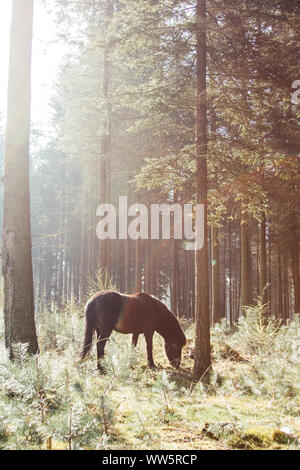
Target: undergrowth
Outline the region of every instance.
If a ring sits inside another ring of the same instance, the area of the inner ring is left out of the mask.
[[[266,324],[262,319],[262,306],[250,307],[233,332],[223,323],[212,328],[213,363],[210,385],[194,384],[191,379],[193,363],[187,347],[184,352],[181,367],[178,371],[172,369],[165,357],[162,338],[156,334],[154,338],[154,355],[158,368],[154,371],[148,369],[146,365],[145,341],[141,338],[136,350],[132,352],[130,336],[114,333],[107,344],[105,357],[106,375],[100,375],[96,369],[95,350],[84,363],[78,359],[83,339],[84,323],[83,308],[72,301],[63,310],[45,311],[37,317],[40,354],[34,357],[27,355],[27,345],[15,345],[16,361],[10,362],[3,353],[0,362],[0,449],[190,449],[213,448],[226,449],[297,448],[299,440],[299,346],[300,332],[298,319],[282,327],[273,319]],[[190,343],[194,335],[193,325],[186,325],[186,333]]]

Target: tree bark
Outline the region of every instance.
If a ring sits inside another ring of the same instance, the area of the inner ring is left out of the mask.
[[[262,219],[260,226],[260,293],[263,307],[264,315],[267,317],[269,313],[268,297],[267,280],[267,265],[266,242],[266,222],[265,215],[263,212]]]
[[[212,319],[213,323],[217,323],[221,321],[222,315],[221,309],[220,294],[220,270],[219,247],[219,241],[218,237],[219,235],[219,231],[217,227],[213,226],[211,228],[211,243],[212,265]]]
[[[292,259],[293,274],[294,294],[294,313],[300,313],[300,287],[299,264],[299,252],[297,234],[295,230],[292,234],[292,245],[291,249]]]
[[[101,204],[110,202],[111,194],[111,111],[110,95],[112,75],[111,67],[111,63],[109,55],[109,45],[106,43],[104,51],[103,80],[103,94],[105,105],[105,111],[101,142],[100,178],[100,202]],[[111,268],[110,251],[110,241],[107,237],[106,241],[101,239],[99,249],[100,254],[99,261],[99,267],[105,272],[109,273]],[[106,30],[114,14],[114,4],[113,0],[106,0],[105,14],[106,16]]]
[[[229,296],[229,311],[230,325],[233,326],[234,322],[234,315],[232,301],[232,232],[231,221],[229,218],[228,225],[228,240],[229,266],[229,288],[228,286],[229,293],[228,298]],[[226,282],[225,284],[225,285],[227,289]]]
[[[172,286],[171,307],[172,311],[177,315],[179,308],[179,254],[179,250],[178,241],[175,237],[173,232],[172,247]],[[175,205],[178,203],[177,193],[174,193],[174,197],[173,201]]]
[[[142,240],[138,239],[135,242],[135,292],[140,292],[142,289],[142,270],[141,249],[141,241]]]
[[[3,179],[3,223],[2,246],[2,271],[4,279],[4,307],[5,329],[5,343],[10,352],[10,357],[13,358],[13,351],[12,344],[17,343],[29,343],[29,353],[37,353],[38,347],[34,317],[33,275],[32,268],[31,243],[30,208],[29,171],[30,106],[31,94],[31,56],[33,9],[33,0],[13,0],[10,45],[7,121],[5,155],[5,175]]]
[[[241,308],[252,304],[252,292],[251,285],[252,287],[251,276],[251,264],[250,245],[250,241],[248,221],[243,215],[241,225]]]
[[[283,307],[283,291],[282,287],[283,282],[282,277],[281,258],[281,248],[279,245],[277,253],[278,265],[278,307],[276,304],[275,316],[280,318],[282,319],[284,318]]]
[[[290,308],[289,293],[289,272],[288,268],[289,260],[283,257],[282,258],[282,262],[281,262],[283,273],[283,323],[286,324],[289,317],[290,311],[289,313]]]
[[[194,360],[194,380],[202,379],[209,382],[209,373],[211,365],[210,328],[209,305],[209,280],[208,257],[207,222],[207,116],[206,93],[206,0],[197,0],[196,5],[197,33],[196,31],[196,53],[197,61],[196,65],[197,81],[196,124],[196,204],[204,204],[204,244],[201,250],[195,250],[195,313],[196,327]]]

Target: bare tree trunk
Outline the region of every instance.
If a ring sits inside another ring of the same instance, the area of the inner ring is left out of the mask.
[[[220,291],[221,291],[220,295],[221,309],[223,313],[224,311],[224,315],[226,318],[226,299],[225,295],[226,287],[226,281],[225,277],[226,265],[225,255],[226,247],[226,233],[224,230],[224,236],[222,235],[223,242],[223,246],[221,251],[222,256],[220,256],[221,265],[220,266],[221,270],[220,275]],[[221,239],[219,236],[219,240]]]
[[[178,313],[179,304],[178,300],[179,290],[179,259],[178,240],[177,240],[173,238],[172,243],[172,259],[173,257],[172,264],[172,286],[171,307],[172,311],[176,314]]]
[[[11,28],[7,119],[5,157],[5,175],[3,179],[3,224],[2,247],[2,271],[4,279],[4,307],[5,329],[5,343],[10,352],[10,357],[13,358],[12,344],[17,343],[29,343],[29,353],[37,353],[38,347],[34,317],[33,275],[32,268],[31,243],[29,174],[30,103],[31,91],[31,54],[33,11],[33,0],[14,0],[13,4]]]
[[[76,299],[79,300],[80,296],[80,244],[80,229],[78,226],[77,232],[75,236],[75,261],[74,265],[73,284],[73,288],[74,294]]]
[[[229,228],[228,233],[228,242],[229,262],[229,311],[230,325],[233,326],[235,320],[234,319],[234,315],[232,301],[232,239],[232,232],[231,221],[229,218],[228,224]]]
[[[110,202],[111,192],[111,110],[110,93],[112,76],[110,59],[109,54],[109,45],[106,43],[104,53],[103,78],[103,94],[105,105],[105,112],[104,119],[101,142],[100,180],[100,200],[101,204]],[[111,268],[110,255],[110,239],[100,240],[99,252],[100,250],[99,265],[100,268],[109,273]],[[106,29],[114,14],[114,0],[106,0],[105,15],[106,15]]]
[[[241,307],[247,306],[252,304],[251,277],[251,264],[250,245],[250,241],[248,220],[243,215],[241,225]]]
[[[85,296],[87,292],[87,273],[86,252],[86,243],[85,224],[83,220],[81,226],[80,248],[80,293],[80,297]]]
[[[282,259],[283,278],[283,323],[286,324],[286,323],[289,318],[289,310],[290,306],[289,297],[289,280],[288,263],[288,259],[284,258],[285,259]]]
[[[221,311],[220,286],[220,268],[219,245],[219,228],[213,225],[211,227],[211,279],[212,293],[211,297],[212,319],[212,323],[219,323],[223,315]],[[217,116],[214,107],[213,101],[211,101],[211,134],[210,139],[212,140],[216,139],[217,123]],[[218,183],[218,179],[216,175],[215,180],[215,184],[217,188]]]
[[[273,280],[272,273],[272,253],[271,234],[271,228],[269,224],[268,243],[268,276],[269,280],[268,293],[269,313],[270,316],[272,316],[273,310],[272,296],[273,292],[273,287],[272,278]]]
[[[135,249],[136,247],[135,256],[135,291],[139,293],[142,289],[142,270],[141,251],[141,245],[140,247],[141,241],[142,240],[138,239],[135,242]]]
[[[63,167],[62,175],[60,199],[59,225],[60,235],[60,245],[59,249],[60,257],[59,267],[58,280],[58,290],[57,294],[58,302],[58,306],[59,308],[62,304],[63,290],[63,273],[64,251],[64,235],[63,224],[64,202],[64,180],[65,182],[64,173],[64,169]]]
[[[212,225],[211,230],[211,240],[212,262],[212,319],[213,323],[217,323],[221,321],[222,315],[221,309],[220,294],[220,271],[219,248],[219,239],[218,241],[219,232],[218,228]]]
[[[131,264],[130,255],[130,241],[128,237],[125,242],[125,248],[124,246],[125,256],[124,276],[124,285],[125,291],[129,293],[131,288],[130,281],[130,262]]]
[[[280,251],[281,251],[280,247],[278,247],[277,255],[278,259],[278,310],[279,311],[275,310],[275,316],[283,319],[284,318],[283,309],[283,299],[282,278],[281,259],[281,255]]]
[[[184,251],[184,255],[186,267],[186,293],[184,309],[184,313],[187,318],[190,318],[191,314],[190,302],[191,292],[190,286],[192,274],[190,271],[189,252],[185,250]]]
[[[295,230],[292,234],[292,245],[291,249],[292,259],[293,274],[294,294],[294,313],[300,313],[300,287],[299,264],[299,252],[297,234]]]
[[[264,315],[267,317],[269,313],[268,301],[267,278],[267,266],[266,243],[266,224],[265,213],[263,213],[262,220],[260,226],[260,289],[260,293],[262,301],[262,305],[264,306]]]
[[[193,282],[190,283],[191,287],[191,318],[194,322],[195,318],[195,264],[193,254],[191,254],[190,258],[189,256],[190,262],[190,264],[191,278]]]
[[[157,266],[158,262],[157,255],[156,246],[157,248],[156,242],[154,239],[152,242],[151,240],[152,250],[152,259],[151,278],[151,294],[155,296],[156,296],[157,288]]]
[[[130,248],[131,246],[129,237],[127,237],[124,244],[124,291],[128,293],[130,293],[131,285],[130,273],[131,259],[131,252]],[[127,179],[127,199],[129,202],[129,197],[130,193],[129,188],[129,181]]]
[[[210,328],[209,305],[209,280],[208,257],[207,222],[207,120],[206,115],[207,111],[206,100],[206,0],[197,0],[196,5],[197,30],[196,37],[197,42],[196,49],[197,62],[196,66],[197,80],[196,125],[196,204],[204,204],[204,243],[203,248],[195,251],[195,317],[196,323],[194,375],[195,380],[203,379],[209,382],[209,372],[211,364]]]
[[[66,164],[65,193],[65,200],[64,221],[63,225],[64,229],[64,270],[63,289],[64,305],[68,298],[68,268],[69,260],[68,251],[69,241],[68,237],[69,223],[69,215],[68,211],[69,195],[69,169],[68,164]]]
[[[145,257],[144,278],[144,291],[150,293],[151,293],[151,282],[152,268],[152,264],[151,241],[149,240],[144,240],[143,242],[145,246]]]

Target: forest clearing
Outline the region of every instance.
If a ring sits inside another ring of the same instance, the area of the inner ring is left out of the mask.
[[[5,0],[0,2],[0,151],[1,173],[0,212],[1,221],[0,398],[0,450],[72,450],[126,451],[128,456],[138,450],[175,452],[210,450],[297,450],[300,444],[300,274],[299,270],[300,200],[300,141],[299,2],[295,0],[77,0]]]

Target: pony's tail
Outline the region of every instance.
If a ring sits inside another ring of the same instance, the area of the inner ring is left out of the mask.
[[[90,350],[92,346],[93,334],[95,330],[94,321],[94,302],[90,302],[86,305],[85,312],[86,321],[85,328],[85,334],[83,347],[81,353],[81,359],[83,359],[87,354]]]

